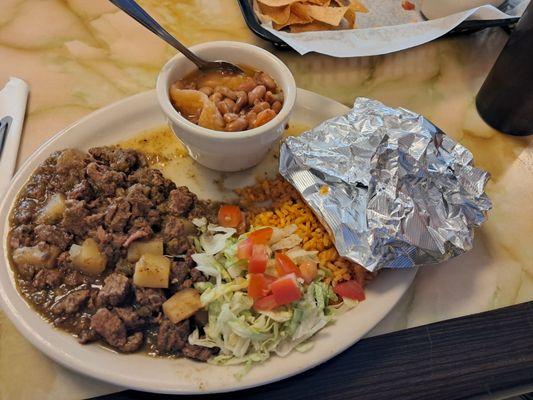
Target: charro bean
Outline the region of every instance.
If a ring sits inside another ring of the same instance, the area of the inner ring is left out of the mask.
[[[200,93],[201,92],[202,92],[208,96],[211,96],[213,93],[213,88],[206,86],[199,88]]]
[[[239,115],[234,113],[227,113],[223,115],[223,118],[226,124],[227,124],[239,118]]]
[[[248,96],[246,92],[244,91],[240,91],[236,92],[237,96],[237,99],[235,105],[235,113],[239,112],[245,107],[248,102]]]
[[[270,104],[267,102],[257,102],[251,110],[257,114],[261,113],[260,112],[270,108]]]
[[[276,116],[276,113],[271,109],[267,109],[265,110],[260,112],[254,122],[252,127],[255,128],[261,126],[265,124],[271,120]]]
[[[266,88],[262,85],[258,85],[248,93],[248,102],[251,106],[255,105],[256,101],[262,99],[266,92]]]
[[[255,121],[257,117],[257,113],[251,111],[246,114],[245,119],[246,119],[248,124],[248,128],[252,128],[255,123]]]
[[[226,130],[232,132],[247,130],[248,124],[247,120],[243,117],[239,117],[226,125]]]
[[[214,93],[210,96],[209,97],[210,100],[216,104],[217,103],[221,101],[222,101],[224,96],[220,93],[216,92],[218,93]]]
[[[225,86],[219,86],[215,87],[215,93],[220,93],[224,96],[236,101],[237,97],[236,93],[227,87]]]
[[[229,108],[231,107],[224,101],[220,101],[216,103],[216,105],[220,113],[223,115],[227,113],[231,113],[233,112],[233,108]]]
[[[238,76],[226,77],[217,72],[212,72],[197,71],[174,83],[169,90],[169,94],[174,104],[182,104],[183,111],[176,107],[184,116],[192,122],[207,127],[206,118],[199,120],[199,114],[207,109],[192,103],[190,107],[185,103],[195,101],[188,93],[182,93],[184,89],[194,90],[206,95],[216,108],[212,118],[218,118],[220,123],[215,129],[230,131],[238,131],[255,128],[269,122],[283,107],[283,93],[274,80],[268,73],[257,71],[250,71],[245,68],[245,74]],[[190,109],[198,110],[198,115],[191,115]],[[174,99],[180,96],[180,102]]]
[[[246,77],[248,78],[245,78],[244,82],[239,85],[236,89],[238,91],[243,91],[248,92],[255,88],[257,85],[255,81],[250,77]]]
[[[236,104],[232,99],[228,98],[222,100],[227,104],[229,111],[235,113],[236,111]]]
[[[269,75],[264,72],[258,72],[255,77],[255,81],[259,84],[265,86],[268,90],[272,91],[276,89],[276,84],[274,80]]]

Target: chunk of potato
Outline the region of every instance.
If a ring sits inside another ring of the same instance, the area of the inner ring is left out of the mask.
[[[170,271],[170,260],[162,255],[147,254],[143,254],[136,264],[133,279],[133,284],[140,287],[157,288],[168,288]]]
[[[163,255],[163,243],[162,239],[152,239],[154,240],[142,241],[135,241],[128,246],[127,260],[130,262],[136,262],[140,259],[143,254]]]
[[[200,300],[200,295],[194,288],[186,288],[176,293],[162,304],[164,315],[173,323],[177,323],[190,317],[203,307]]]
[[[65,197],[62,193],[57,193],[52,195],[46,204],[39,212],[37,219],[37,223],[44,224],[52,224],[58,221],[62,218],[64,211],[66,207],[65,202]]]
[[[30,247],[24,247],[18,248],[13,251],[13,260],[16,265],[30,265],[38,267],[52,268],[57,258],[60,253],[60,249],[55,246],[51,246],[44,248],[42,248],[38,245]]]
[[[69,251],[73,266],[78,270],[86,274],[95,276],[104,271],[107,263],[107,257],[100,249],[98,245],[94,239],[88,238],[80,245],[73,244]]]

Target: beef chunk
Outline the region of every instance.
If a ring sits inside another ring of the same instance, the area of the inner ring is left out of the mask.
[[[184,216],[188,214],[192,207],[196,199],[196,196],[190,192],[188,188],[184,186],[180,186],[170,192],[169,196],[169,200],[168,209],[172,214],[179,216]]]
[[[131,211],[133,216],[136,217],[145,216],[150,210],[153,206],[153,203],[148,196],[149,196],[150,192],[150,187],[140,184],[135,184],[128,188],[126,198],[131,205]]]
[[[26,224],[31,223],[36,213],[37,206],[37,202],[32,199],[25,198],[20,201],[14,212],[13,216],[13,220],[16,225]]]
[[[124,308],[115,307],[114,310],[119,317],[124,323],[126,327],[126,329],[131,330],[136,330],[144,326],[145,322],[135,311],[132,307],[122,307]]]
[[[61,226],[68,232],[81,237],[86,233],[87,227],[83,219],[88,215],[88,211],[85,207],[85,201],[67,200],[66,203],[66,208],[64,212],[62,221],[61,222]]]
[[[120,149],[122,148],[107,146],[109,147],[99,147],[88,149],[93,158],[104,164],[108,165],[113,169],[118,171],[127,172],[136,167],[147,165],[144,159],[140,154],[133,150],[127,149]]]
[[[129,202],[124,198],[120,197],[113,200],[107,208],[105,212],[105,222],[108,227],[112,230],[118,232],[122,232],[126,226],[128,222],[131,215],[130,209],[131,207]]]
[[[116,347],[120,347],[125,345],[127,341],[126,336],[126,328],[123,322],[117,315],[106,308],[100,308],[92,317],[90,327],[101,336],[109,345]]]
[[[72,235],[67,232],[59,227],[54,225],[48,225],[42,224],[35,227],[34,231],[37,241],[43,241],[56,246],[62,250],[66,250],[71,244],[73,239]]]
[[[89,329],[85,329],[81,331],[78,335],[78,342],[81,344],[85,344],[89,343],[94,342],[100,339],[100,335],[94,330],[90,328]]]
[[[64,278],[64,282],[67,286],[72,287],[76,287],[86,283],[90,279],[78,271],[74,270],[68,270],[65,274]]]
[[[158,330],[156,346],[159,352],[164,353],[173,353],[182,349],[185,345],[190,332],[189,320],[182,321],[177,324],[174,324],[168,320],[163,320]]]
[[[201,346],[196,345],[192,345],[187,342],[184,347],[180,350],[185,357],[205,362],[206,361],[213,356],[217,354],[217,349],[209,348]]]
[[[88,228],[90,229],[94,229],[102,226],[104,222],[104,218],[106,217],[106,212],[99,212],[87,216],[86,218],[85,216],[85,222]]]
[[[198,218],[207,217],[208,222],[218,224],[218,214],[219,206],[217,203],[209,201],[198,200],[197,202],[196,200],[192,209],[189,214],[189,218]]]
[[[17,270],[19,274],[22,278],[26,280],[30,280],[34,277],[36,270],[36,269],[33,265],[19,264],[17,266]]]
[[[166,249],[166,254],[173,255],[180,255],[186,253],[188,250],[190,245],[189,240],[185,237],[181,237],[179,238],[173,239],[168,242],[165,247]]]
[[[120,258],[116,264],[115,271],[116,272],[122,274],[128,277],[132,277],[134,273],[135,267],[134,263],[129,263],[126,259],[122,258],[121,259]]]
[[[97,302],[98,306],[100,307],[108,305],[115,306],[119,305],[124,302],[131,290],[131,283],[127,277],[118,273],[113,273],[104,279],[104,284],[98,295]]]
[[[173,239],[179,239],[186,236],[185,224],[185,220],[177,217],[169,216],[165,221],[163,228],[163,241],[167,242]]]
[[[149,168],[140,168],[128,177],[128,181],[133,184],[139,183],[150,187],[150,198],[154,203],[159,204],[166,200],[166,198],[171,190],[175,188],[175,184],[171,181],[163,177],[161,171]]]
[[[61,271],[56,269],[40,269],[37,273],[33,279],[32,286],[36,288],[41,290],[47,287],[51,288],[55,288],[61,285],[63,280],[63,275]]]
[[[89,177],[92,184],[97,190],[101,191],[104,196],[113,196],[118,188],[125,185],[126,175],[122,172],[115,171],[104,165],[99,164],[95,162],[91,162],[86,168],[86,172]]]
[[[67,198],[77,200],[84,200],[89,201],[93,199],[94,193],[93,189],[88,180],[85,179],[75,185],[72,189],[67,192]]]
[[[144,336],[142,332],[137,332],[127,337],[126,342],[125,344],[117,348],[121,351],[125,353],[131,353],[137,351],[142,345],[144,340]]]
[[[166,300],[164,292],[160,289],[145,288],[135,287],[135,299],[140,307],[139,312],[143,314],[142,316],[148,316],[154,313],[161,311],[161,306]]]
[[[128,247],[133,241],[150,237],[153,233],[152,229],[146,220],[142,219],[136,219],[132,225],[128,232],[128,236],[126,240],[123,245],[124,247]]]
[[[10,245],[13,250],[20,247],[30,246],[34,244],[33,233],[33,225],[26,224],[20,225],[13,229],[10,234]]]
[[[73,314],[79,311],[85,304],[90,297],[90,293],[89,289],[83,289],[71,292],[62,298],[52,306],[51,310],[53,314],[57,315],[64,314]]]
[[[57,158],[55,171],[60,175],[69,175],[73,173],[77,173],[81,175],[88,161],[88,156],[81,151],[74,149],[66,149],[61,151]]]

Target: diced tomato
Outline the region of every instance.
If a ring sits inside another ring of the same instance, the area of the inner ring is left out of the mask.
[[[254,308],[259,311],[269,311],[277,307],[278,305],[274,296],[275,295],[269,295],[255,301],[254,304]]]
[[[237,249],[237,258],[241,260],[247,260],[251,258],[252,254],[253,245],[250,239],[245,239],[238,244]]]
[[[243,220],[243,216],[241,211],[239,207],[234,205],[223,205],[219,208],[218,217],[218,222],[221,226],[226,227],[236,228]]]
[[[271,284],[271,288],[272,292],[277,304],[280,305],[288,304],[292,302],[300,299],[302,294],[297,284],[296,278],[295,274],[292,273],[279,278]]]
[[[299,269],[302,277],[306,283],[309,283],[313,281],[316,277],[318,273],[318,270],[317,263],[310,261],[304,261],[299,265]]]
[[[263,274],[259,273],[249,273],[248,296],[255,300],[266,296],[269,294],[270,290],[271,281]]]
[[[276,267],[276,271],[280,277],[289,274],[293,273],[297,276],[300,276],[300,271],[294,262],[286,255],[278,251],[275,255]]]
[[[248,237],[254,245],[255,244],[267,244],[271,238],[273,233],[273,229],[269,227],[265,227],[267,228],[262,228],[254,231],[249,234]]]
[[[409,1],[405,0],[402,3],[402,7],[403,9],[408,11],[413,10],[415,9],[415,5]]]
[[[333,289],[336,294],[344,298],[344,297],[355,300],[361,301],[365,300],[365,296],[363,287],[355,280],[350,280],[337,284]]]
[[[256,244],[258,245],[253,245],[252,254],[249,260],[248,265],[248,271],[251,273],[261,273],[265,272],[268,260],[267,246],[263,244]]]

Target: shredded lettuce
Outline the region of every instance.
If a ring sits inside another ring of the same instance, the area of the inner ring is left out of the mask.
[[[239,376],[247,372],[254,364],[264,362],[273,354],[285,356],[294,350],[307,351],[313,346],[309,339],[332,320],[333,316],[353,305],[345,301],[336,307],[328,306],[332,302],[338,302],[337,297],[330,286],[318,279],[306,286],[299,280],[302,296],[300,300],[271,311],[256,311],[253,307],[253,301],[247,294],[248,283],[246,262],[237,258],[238,243],[246,238],[247,234],[234,238],[235,229],[207,225],[207,221],[194,220],[195,225],[203,232],[199,240],[202,251],[191,256],[197,264],[196,268],[207,276],[212,278],[210,282],[195,283],[195,287],[201,294],[200,300],[208,314],[208,323],[203,329],[204,335],[197,328],[189,337],[189,343],[207,347],[219,347],[220,353],[208,362],[219,365],[245,365]],[[296,227],[292,225],[283,229],[275,228],[269,246],[289,250],[285,253],[294,261],[298,263],[304,260],[318,261],[317,252],[305,250],[298,246],[302,239],[294,239]],[[275,269],[272,263],[267,266],[267,274]],[[318,277],[326,276],[323,272]]]

